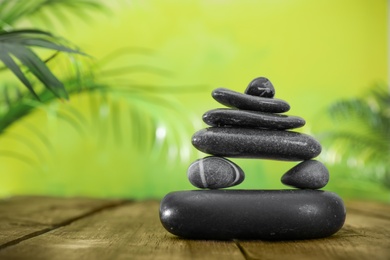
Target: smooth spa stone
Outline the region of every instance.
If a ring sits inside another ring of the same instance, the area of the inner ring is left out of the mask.
[[[275,89],[273,85],[267,78],[263,77],[258,77],[251,81],[247,87],[245,91],[245,94],[262,97],[273,98],[275,94]]]
[[[282,176],[281,181],[283,184],[294,187],[304,189],[319,189],[326,186],[329,180],[329,172],[325,165],[318,161],[314,160],[308,160],[300,163],[288,171]]]
[[[208,111],[203,115],[203,121],[207,124],[211,126],[233,126],[252,127],[256,127],[273,129],[277,129],[281,130],[290,129],[301,127],[305,124],[305,120],[299,117],[295,116],[291,116],[276,114],[267,113],[255,111],[244,110],[230,109],[221,108]]]
[[[165,196],[160,205],[160,220],[165,229],[171,233],[180,237],[191,239],[206,239],[219,240],[242,239],[285,240],[310,239],[328,237],[340,230],[345,221],[346,211],[342,199],[335,194],[330,192],[317,190],[205,190],[172,192]]]
[[[245,176],[243,170],[237,165],[233,162],[227,159],[221,157],[212,156],[199,159],[192,163],[189,167],[187,173],[188,178],[192,185],[199,188],[203,188],[216,189],[230,187],[235,186],[239,184],[244,180]]]
[[[224,105],[228,107],[232,107],[245,110],[249,110],[256,111],[274,113],[281,113],[286,112],[290,109],[290,105],[285,101],[279,99],[271,98],[259,97],[245,94],[237,92],[224,88],[217,88],[212,92],[212,96],[215,100]]]
[[[305,134],[289,131],[270,130],[264,129],[232,127],[210,127],[196,132],[192,137],[192,143],[194,147],[203,152],[212,155],[224,157],[247,158],[272,159],[276,160],[297,161],[309,160],[320,154],[321,150],[321,145],[312,137]]]

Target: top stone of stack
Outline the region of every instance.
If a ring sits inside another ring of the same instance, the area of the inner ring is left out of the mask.
[[[273,85],[267,78],[263,77],[258,77],[251,81],[245,91],[245,94],[256,96],[269,98],[273,98],[275,94],[275,90]]]

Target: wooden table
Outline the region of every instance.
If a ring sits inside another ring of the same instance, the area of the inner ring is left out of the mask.
[[[159,222],[158,213],[159,202],[155,201],[141,201],[107,200],[79,198],[23,197],[16,197],[8,199],[0,200],[0,259],[216,259],[220,260],[231,259],[366,259],[374,260],[381,259],[390,260],[390,205],[364,202],[347,202],[347,219],[345,225],[337,234],[325,239],[298,241],[270,242],[264,241],[211,241],[179,239],[165,231]]]

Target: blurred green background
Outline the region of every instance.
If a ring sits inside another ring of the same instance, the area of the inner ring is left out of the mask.
[[[297,130],[314,136],[323,144],[323,153],[317,158],[325,163],[331,174],[330,182],[324,189],[334,191],[346,199],[367,199],[390,202],[389,131],[390,105],[388,83],[388,5],[386,0],[318,0],[258,0],[226,1],[216,0],[160,1],[156,0],[78,1],[64,0],[45,6],[6,28],[37,28],[65,38],[90,56],[60,54],[46,64],[63,83],[70,94],[69,101],[53,98],[43,103],[27,96],[17,100],[17,94],[3,94],[17,88],[22,92],[26,89],[8,69],[1,70],[1,114],[16,118],[0,134],[0,193],[2,197],[23,194],[37,194],[69,196],[160,198],[170,191],[194,188],[187,182],[186,170],[191,162],[204,155],[191,146],[191,135],[206,125],[200,120],[204,111],[222,106],[211,98],[211,90],[220,86],[243,92],[253,77],[264,76],[269,78],[276,88],[276,98],[284,99],[292,106],[288,114],[303,117],[308,124]],[[275,189],[288,188],[280,183],[280,177],[298,162],[234,159],[246,172],[246,180],[236,188],[249,189]],[[9,115],[10,107],[18,102],[32,109],[23,116]],[[35,48],[43,60],[53,52]],[[84,2],[88,4],[72,6],[73,2]],[[35,81],[36,88],[44,88]]]

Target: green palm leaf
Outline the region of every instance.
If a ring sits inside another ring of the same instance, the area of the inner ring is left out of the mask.
[[[47,24],[51,24],[48,13],[56,13],[55,17],[64,19],[66,13],[78,14],[79,17],[85,17],[85,10],[93,9],[98,10],[102,10],[104,6],[102,2],[93,0],[0,0],[0,31],[12,29],[16,23],[27,18],[32,18],[37,15],[42,20],[46,20]]]
[[[30,81],[22,71],[15,61],[15,59],[19,60],[27,69],[31,73],[47,88],[53,92],[57,97],[67,99],[68,96],[63,84],[57,78],[46,65],[30,47],[38,47],[52,50],[60,52],[66,52],[70,53],[85,54],[77,50],[68,47],[60,43],[59,39],[49,33],[38,30],[17,30],[19,31],[5,32],[0,33],[0,59],[17,77],[28,89],[36,98],[38,98]]]
[[[319,136],[323,141],[330,145],[338,148],[338,152],[343,159],[354,159],[364,163],[364,169],[358,169],[361,171],[371,171],[371,176],[376,176],[375,172],[379,169],[385,174],[380,175],[381,181],[385,186],[390,187],[390,92],[388,88],[384,86],[376,85],[365,94],[364,97],[337,101],[329,107],[328,112],[334,124],[334,129]]]
[[[14,73],[17,77],[28,89],[37,99],[38,97],[35,92],[32,85],[28,79],[26,77],[22,71],[13,59],[9,54],[7,50],[5,45],[0,43],[0,60]]]
[[[335,122],[340,123],[357,123],[362,128],[372,131],[378,132],[382,135],[388,135],[390,132],[390,114],[389,116],[390,101],[388,100],[389,94],[385,92],[380,88],[371,91],[365,98],[356,98],[338,101],[330,106],[328,112]]]

